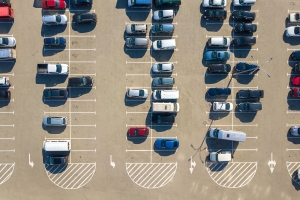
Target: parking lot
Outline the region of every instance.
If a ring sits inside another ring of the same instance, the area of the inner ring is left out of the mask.
[[[300,139],[288,133],[291,126],[300,125],[298,118],[300,114],[299,100],[290,96],[291,78],[295,75],[292,69],[296,62],[289,57],[293,51],[299,49],[300,40],[296,37],[286,37],[285,32],[286,27],[291,26],[286,19],[291,12],[299,12],[300,1],[279,1],[265,2],[259,1],[250,9],[258,15],[253,23],[257,24],[258,30],[252,34],[258,40],[254,46],[240,48],[230,46],[227,50],[232,55],[227,62],[232,68],[239,62],[246,62],[261,65],[261,70],[255,75],[232,74],[224,75],[214,75],[207,73],[207,67],[211,62],[204,60],[204,53],[209,50],[226,50],[225,48],[212,48],[207,45],[207,40],[212,37],[225,36],[231,39],[243,36],[232,31],[236,21],[229,17],[232,10],[239,9],[226,2],[227,17],[225,21],[206,21],[202,15],[205,9],[201,5],[201,1],[182,1],[182,5],[175,9],[176,15],[172,21],[166,21],[176,26],[172,36],[159,36],[149,33],[152,24],[157,22],[152,19],[155,6],[152,10],[127,9],[127,1],[94,2],[92,7],[69,8],[63,11],[42,11],[41,0],[26,2],[17,2],[12,0],[12,7],[15,11],[15,19],[13,23],[1,23],[0,36],[14,36],[17,41],[17,62],[1,62],[0,74],[10,78],[11,101],[0,101],[0,159],[0,186],[2,190],[2,199],[19,199],[25,196],[31,199],[53,199],[53,194],[64,199],[166,199],[279,199],[296,199],[297,192],[300,188],[300,183],[294,173],[300,166],[299,147]],[[150,71],[153,63],[172,62],[176,68],[170,76],[175,78],[174,90],[180,90],[179,100],[180,108],[173,125],[160,125],[152,123],[152,90],[159,89],[152,85],[153,78],[158,77]],[[43,163],[46,155],[42,149],[44,140],[71,140],[72,148],[67,166],[48,166]],[[257,112],[241,113],[235,106],[242,101],[237,98],[237,92],[244,89],[264,89],[265,95],[260,100],[263,106],[262,111]],[[148,32],[145,36],[150,42],[147,49],[131,49],[126,47],[125,41],[128,36],[124,31],[126,25],[132,23],[148,24]],[[44,90],[48,88],[67,88],[68,77],[91,76],[94,80],[93,87],[68,87],[69,98],[51,100],[43,97]],[[212,139],[206,134],[211,127],[216,128],[242,131],[247,134],[246,142],[235,142]],[[36,67],[38,63],[63,63],[69,65],[69,76],[36,75]],[[42,14],[57,13],[65,14],[69,20],[67,26],[42,26]],[[72,16],[76,13],[86,11],[96,13],[98,17],[97,25],[77,25],[72,22]],[[46,128],[42,126],[43,116],[64,116],[68,118],[68,124],[65,128],[55,127]],[[175,150],[161,150],[154,147],[155,139],[162,138],[177,138],[180,142],[180,147]],[[234,156],[229,163],[214,163],[209,160],[209,153],[220,149],[230,151]],[[176,47],[175,51],[155,51],[152,47],[153,41],[161,39],[176,39]],[[67,43],[65,48],[51,48],[42,46],[44,37],[66,37]],[[127,88],[144,88],[150,92],[146,100],[127,98],[126,94]],[[146,126],[150,128],[148,137],[135,138],[126,136],[128,128]],[[229,87],[232,94],[225,98],[208,97],[207,90],[216,87]],[[224,101],[233,103],[233,110],[229,112],[214,112],[211,105],[216,101]]]

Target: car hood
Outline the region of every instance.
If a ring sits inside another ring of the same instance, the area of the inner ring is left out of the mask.
[[[67,21],[67,16],[65,15],[61,15],[61,20],[60,24],[66,24],[68,20]]]
[[[295,27],[293,25],[292,27],[288,27],[286,30],[287,34],[290,35],[295,35],[294,30]]]
[[[207,6],[205,7],[209,6],[209,0],[203,0],[203,4],[202,2],[203,6]]]
[[[153,14],[153,18],[156,20],[157,20],[161,19],[159,17],[159,13],[158,15],[159,11],[155,11]]]
[[[9,79],[5,77],[0,77],[0,83],[1,85],[5,85],[9,83]]]
[[[127,24],[125,28],[126,32],[127,33],[131,34],[132,33],[131,28],[131,24]]]

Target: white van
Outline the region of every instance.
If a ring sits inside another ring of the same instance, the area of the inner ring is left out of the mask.
[[[153,42],[153,49],[156,50],[174,50],[176,47],[176,43],[175,39],[166,39],[164,40],[157,40]]]
[[[174,103],[168,102],[170,103],[153,102],[152,105],[152,112],[179,112],[180,108],[179,103]]]
[[[45,151],[70,151],[71,149],[71,141],[69,140],[46,140],[45,142],[44,140],[43,147]]]
[[[230,130],[223,130],[215,128],[211,128],[209,132],[210,137],[219,139],[235,141],[241,142],[245,142],[246,140],[246,133],[240,131]]]
[[[0,60],[7,60],[16,59],[16,50],[14,49],[0,49]]]
[[[209,39],[208,42],[208,46],[217,47],[229,47],[230,45],[230,38],[222,37],[213,37]]]
[[[179,97],[179,91],[177,90],[154,90],[153,93],[153,97],[155,100],[159,100],[168,99],[177,100]]]
[[[210,153],[210,161],[215,162],[227,162],[231,161],[232,157],[232,155],[230,151],[216,151],[218,152],[214,152]]]

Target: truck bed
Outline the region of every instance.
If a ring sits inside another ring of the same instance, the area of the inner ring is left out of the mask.
[[[48,64],[37,64],[37,73],[47,73],[48,71]]]

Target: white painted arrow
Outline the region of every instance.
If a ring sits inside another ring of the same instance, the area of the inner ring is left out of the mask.
[[[30,153],[29,156],[29,164],[33,169],[34,164],[31,160],[30,162]]]

